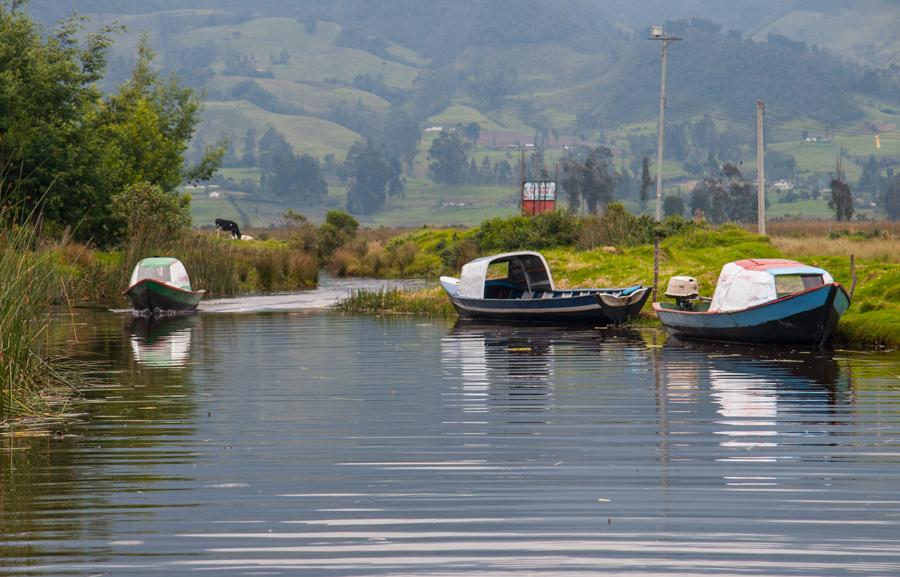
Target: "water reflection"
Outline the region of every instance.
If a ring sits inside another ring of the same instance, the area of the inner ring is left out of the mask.
[[[474,413],[498,410],[522,413],[547,411],[553,408],[557,374],[557,357],[573,354],[595,354],[599,356],[628,354],[632,348],[617,346],[625,342],[639,346],[643,344],[637,332],[626,330],[598,330],[590,328],[493,324],[460,320],[441,342],[441,360],[446,376],[459,376],[461,389],[455,399],[464,412]]]
[[[197,322],[197,315],[154,318],[146,318],[140,317],[134,318],[131,324],[131,331],[130,342],[134,359],[137,363],[145,367],[163,367],[168,368],[184,366],[189,359],[192,333]]]
[[[666,396],[668,417],[661,424],[669,423],[676,434],[686,434],[680,428],[685,422],[675,416],[686,411],[702,412],[704,404],[715,412],[706,417],[712,425],[712,436],[719,448],[714,457],[718,462],[758,467],[762,462],[781,466],[791,462],[821,459],[820,448],[836,446],[842,428],[853,426],[851,405],[849,368],[841,366],[833,355],[818,350],[691,343],[670,339],[662,349],[661,372],[668,385]],[[722,477],[726,486],[744,489],[750,487],[772,489],[784,485],[793,475],[764,474],[725,467]],[[696,455],[697,442],[692,447],[670,448],[673,452]],[[705,393],[709,395],[709,403],[704,402]]]
[[[661,332],[441,323],[414,318],[272,312],[263,314],[204,314],[185,327],[167,327],[164,335],[113,314],[84,319],[79,337],[88,357],[111,362],[110,385],[88,394],[85,420],[62,439],[41,439],[0,459],[0,574],[152,574],[430,575],[589,575],[624,571],[632,575],[733,574],[739,566],[764,575],[900,575],[900,468],[895,431],[900,430],[899,357],[884,355],[838,355],[667,342]],[[189,360],[172,370],[146,365],[131,347],[166,340],[189,328]]]
[[[442,340],[442,363],[450,374],[458,373],[461,378],[461,388],[459,401],[464,412],[474,413],[488,411],[491,405],[519,412],[545,411],[551,403],[554,377],[552,354],[554,343],[545,336],[532,330],[511,327],[483,325],[459,322],[451,333]]]

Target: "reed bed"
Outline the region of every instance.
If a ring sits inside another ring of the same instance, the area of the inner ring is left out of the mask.
[[[848,257],[852,254],[858,259],[868,260],[885,263],[900,264],[900,236],[885,238],[856,239],[851,237],[827,238],[804,238],[788,236],[770,236],[772,244],[783,253],[791,258],[800,259],[821,256],[835,256]]]
[[[456,313],[440,286],[418,290],[395,288],[384,288],[376,290],[361,289],[352,291],[350,296],[340,301],[335,305],[335,309],[343,312],[362,313],[411,314],[427,316],[435,316],[448,317]]]
[[[0,424],[13,416],[42,413],[61,390],[71,390],[70,374],[65,363],[52,360],[48,335],[50,306],[64,292],[51,252],[37,250],[37,240],[32,228],[24,226],[14,226],[0,230],[0,275],[3,279],[0,289]]]
[[[193,288],[206,290],[208,297],[225,297],[240,294],[294,290],[315,287],[319,268],[315,255],[295,248],[283,241],[234,241],[229,238],[217,238],[214,234],[186,231],[181,234],[168,238],[139,235],[132,236],[121,251],[109,252],[97,251],[83,245],[68,245],[52,248],[61,273],[66,279],[69,296],[74,300],[107,303],[125,303],[122,295],[134,266],[143,258],[154,256],[172,256],[184,262],[190,276]]]
[[[900,221],[883,220],[879,221],[849,221],[823,220],[772,220],[766,222],[766,231],[769,236],[782,237],[827,237],[844,233],[873,236],[887,235],[900,238]],[[750,232],[756,232],[757,228],[755,223],[741,225]]]

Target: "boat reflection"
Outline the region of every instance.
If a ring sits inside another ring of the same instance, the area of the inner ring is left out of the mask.
[[[130,340],[133,358],[140,366],[158,368],[175,368],[185,366],[189,360],[192,334],[194,327],[198,321],[196,315],[186,316],[154,318],[137,317],[133,319],[130,328],[131,335]]]
[[[612,340],[624,338],[644,346],[637,332],[626,330],[597,330],[590,328],[525,325],[521,326],[460,320],[442,341],[442,361],[447,375],[461,377],[461,389],[455,397],[464,412],[486,412],[492,409],[523,413],[548,411],[553,405],[557,367],[561,353],[605,355],[606,344]],[[623,347],[615,347],[621,355]]]
[[[851,390],[849,370],[844,370],[831,354],[817,350],[767,346],[744,346],[683,342],[670,338],[663,349],[664,380],[668,383],[667,402],[704,405],[704,384],[708,383],[708,406],[718,414],[715,423],[721,427],[712,432],[719,437],[718,445],[727,452],[719,458],[730,461],[771,462],[784,457],[781,445],[818,447],[835,432],[835,427],[845,426]],[[691,376],[679,370],[678,359],[694,357]],[[696,363],[698,354],[707,358],[705,363]]]

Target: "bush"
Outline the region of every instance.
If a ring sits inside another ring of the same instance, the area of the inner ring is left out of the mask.
[[[652,243],[655,233],[664,238],[696,228],[703,227],[676,215],[667,216],[662,223],[658,223],[649,215],[636,216],[627,212],[621,203],[611,203],[603,216],[589,216],[584,218],[578,242],[578,248],[589,250],[599,246],[633,246]]]
[[[359,227],[358,221],[346,212],[333,210],[327,212],[325,222],[319,227],[318,234],[318,253],[320,261],[324,264],[336,249],[355,238]]]
[[[121,228],[115,234],[116,238],[133,240],[139,236],[149,242],[163,242],[181,234],[189,229],[191,224],[190,207],[190,196],[166,192],[160,186],[144,182],[129,186],[112,197],[112,215]]]
[[[562,211],[556,211],[529,218],[521,216],[506,218],[495,218],[484,222],[473,234],[474,242],[482,252],[494,252],[518,250],[538,250],[560,246],[573,245],[578,238],[581,228],[581,221],[575,216]]]

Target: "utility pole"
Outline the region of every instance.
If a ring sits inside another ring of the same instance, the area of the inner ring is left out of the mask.
[[[766,235],[765,198],[765,152],[763,132],[763,120],[765,108],[765,102],[759,99],[757,102],[757,180],[758,184],[757,188],[758,196],[758,234]]]
[[[662,26],[655,25],[650,27],[650,35],[649,39],[662,41],[661,62],[661,76],[659,106],[658,129],[657,166],[656,191],[656,221],[660,222],[662,218],[662,170],[664,151],[664,114],[666,106],[666,92],[667,58],[668,47],[671,42],[681,40],[681,38],[664,33]]]

